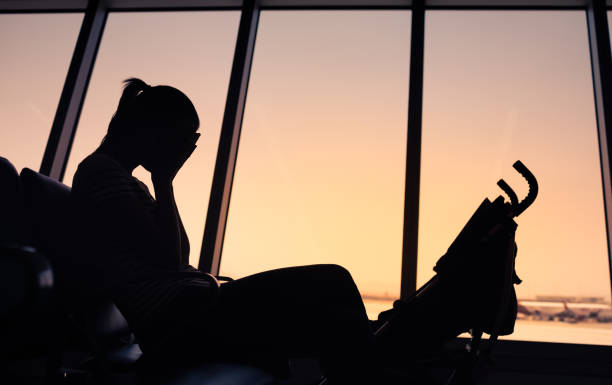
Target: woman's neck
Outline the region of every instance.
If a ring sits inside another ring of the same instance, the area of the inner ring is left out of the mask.
[[[115,160],[130,174],[132,174],[133,170],[141,163],[135,160],[134,154],[129,151],[125,146],[117,145],[107,142],[103,142],[95,151],[95,153],[104,154],[111,157]]]

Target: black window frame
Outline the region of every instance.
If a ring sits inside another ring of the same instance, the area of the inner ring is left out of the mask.
[[[333,10],[408,9],[412,11],[409,98],[407,129],[407,144],[403,241],[401,280],[401,296],[405,298],[416,289],[418,222],[421,144],[425,12],[431,10],[583,10],[587,21],[600,154],[610,275],[612,281],[612,177],[612,64],[607,12],[612,9],[612,0],[326,0],[53,0],[0,0],[0,13],[52,13],[81,12],[84,16],[41,165],[40,172],[62,181],[95,61],[109,11],[156,11],[239,10],[241,15],[207,214],[199,265],[200,269],[217,274],[219,269],[241,129],[260,10]],[[573,367],[578,372],[586,373],[596,367],[600,373],[602,365],[612,357],[612,347],[589,345],[510,341],[500,341],[504,355],[528,357],[534,350],[541,355],[559,358],[560,362],[576,362],[586,352],[597,359]],[[546,370],[560,372],[549,365]],[[607,376],[612,373],[612,369],[606,369]]]

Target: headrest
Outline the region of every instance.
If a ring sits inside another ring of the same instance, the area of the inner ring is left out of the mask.
[[[15,168],[7,159],[0,157],[0,213],[1,217],[0,224],[0,243],[24,243],[26,240],[25,230],[23,224],[23,203],[21,193],[21,187],[19,177]]]
[[[24,168],[21,172],[20,176],[24,191],[24,197],[27,205],[36,201],[40,203],[68,204],[70,197],[70,193],[71,189],[67,186],[56,180],[50,177],[43,175],[28,168]]]
[[[24,203],[32,228],[31,228],[34,245],[42,251],[46,253],[53,250],[46,250],[47,246],[46,241],[53,242],[59,232],[63,233],[71,223],[70,188],[58,181],[27,168],[24,168],[20,174],[23,191]]]
[[[73,211],[71,201],[71,189],[67,186],[56,180],[24,167],[20,174],[24,200],[24,205],[32,239],[32,244],[48,258],[57,274],[57,283],[61,284],[63,273],[68,273],[73,263],[75,237],[74,232],[75,227]]]
[[[128,329],[125,319],[110,301],[90,302],[92,297],[100,294],[97,290],[99,283],[88,273],[91,269],[91,262],[87,257],[88,250],[83,250],[79,237],[80,232],[76,217],[70,188],[56,180],[24,167],[20,175],[23,191],[25,211],[31,226],[33,245],[47,257],[53,268],[55,286],[65,304],[79,304],[80,309],[75,316],[82,325],[86,325],[94,335],[102,335],[106,338],[118,333],[125,333]]]

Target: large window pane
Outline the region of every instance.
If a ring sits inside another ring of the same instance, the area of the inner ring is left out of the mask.
[[[64,181],[70,184],[78,163],[97,148],[106,132],[110,120],[117,106],[122,88],[122,81],[131,77],[139,77],[151,85],[165,84],[176,87],[190,97],[200,116],[202,136],[196,150],[175,179],[174,188],[178,207],[189,237],[191,246],[190,263],[197,266],[200,250],[213,172],[239,19],[239,12],[163,12],[159,13],[111,13],[109,17],[94,70]],[[142,168],[138,168],[134,174],[146,183],[153,194],[153,189],[149,174]]]
[[[405,160],[410,30],[410,12],[269,11],[262,12],[251,77],[222,258],[221,270],[223,274],[238,277],[268,269],[304,264],[333,263],[342,265],[351,272],[367,302],[370,317],[399,294]],[[372,297],[386,298],[382,304]]]
[[[554,12],[485,11],[451,12],[436,11],[427,13],[426,29],[423,127],[418,280],[422,285],[433,273],[431,269],[484,197],[494,198],[501,193],[495,184],[501,176],[524,197],[527,185],[510,166],[519,158],[535,173],[540,183],[540,195],[535,204],[519,218],[517,272],[525,282],[516,288],[520,301],[532,314],[522,314],[513,339],[612,345],[612,313],[610,309],[610,286],[599,157],[585,12],[574,11]]]
[[[48,138],[78,34],[83,15],[76,14],[0,14],[0,49],[2,56],[0,63],[0,155],[10,160],[18,170],[24,167],[39,171]]]

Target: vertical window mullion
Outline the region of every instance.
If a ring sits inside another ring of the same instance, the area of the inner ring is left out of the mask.
[[[410,72],[409,95],[408,127],[406,161],[405,197],[404,210],[404,222],[402,256],[401,285],[401,298],[406,298],[416,290],[417,274],[418,226],[420,178],[421,143],[422,114],[423,76],[424,52],[424,34],[425,12],[424,1],[414,1],[412,10]]]
[[[597,123],[600,153],[606,223],[609,264],[612,278],[612,256],[610,249],[612,242],[612,177],[611,173],[612,155],[612,67],[610,41],[605,1],[601,0],[591,0],[588,5],[586,14],[587,18],[588,31],[593,81],[596,119]]]
[[[63,177],[86,92],[89,82],[106,21],[108,13],[101,0],[91,0],[88,5],[70,65],[64,85],[41,165],[40,172],[61,181]]]
[[[259,18],[259,9],[254,0],[245,1],[242,11],[228,91],[212,185],[199,264],[199,269],[214,274],[218,274],[221,258],[221,254],[229,206],[243,116]]]

